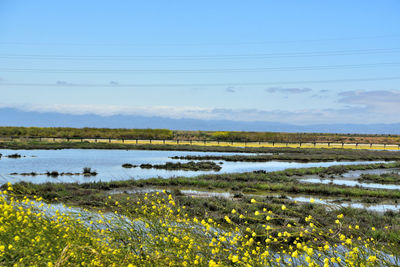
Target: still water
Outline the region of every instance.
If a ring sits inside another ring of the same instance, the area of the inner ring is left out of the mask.
[[[73,149],[51,150],[14,150],[0,149],[0,153],[4,155],[0,160],[0,184],[8,182],[15,183],[21,181],[27,181],[35,183],[54,182],[76,182],[81,183],[86,182],[137,179],[142,179],[154,177],[158,177],[167,178],[177,176],[184,176],[193,177],[201,174],[218,173],[248,172],[256,170],[275,171],[291,168],[315,167],[319,166],[324,167],[335,165],[360,164],[374,163],[372,162],[318,162],[306,163],[277,161],[263,162],[234,162],[214,161],[217,163],[222,162],[222,168],[219,172],[209,171],[174,171],[154,169],[144,169],[138,168],[126,169],[120,166],[125,163],[130,163],[135,165],[139,165],[143,163],[158,164],[163,164],[167,162],[187,162],[187,160],[174,160],[169,158],[173,156],[198,155],[202,156],[209,155],[235,155],[239,153],[202,152],[139,150],[97,150]],[[83,167],[89,167],[98,172],[97,176],[86,177],[82,176],[58,176],[57,178],[47,177],[46,175],[30,176],[10,175],[10,173],[28,173],[33,172],[40,173],[44,173],[48,171],[69,172],[75,173],[82,172]],[[4,157],[4,156],[17,153],[23,156],[22,158],[13,159]]]
[[[300,182],[322,184],[329,184],[342,185],[355,187],[355,186],[367,188],[378,189],[379,189],[400,190],[400,185],[385,184],[369,183],[364,183],[352,180],[334,180],[322,179],[312,178],[309,178],[305,179],[299,179]]]

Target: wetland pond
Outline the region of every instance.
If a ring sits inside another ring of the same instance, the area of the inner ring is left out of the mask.
[[[202,156],[209,155],[255,155],[247,153],[205,152],[173,151],[141,150],[107,150],[83,149],[39,150],[16,150],[0,149],[0,153],[4,155],[8,155],[17,153],[24,156],[18,159],[2,157],[0,160],[0,185],[8,182],[15,183],[21,181],[26,181],[35,183],[54,182],[73,182],[82,183],[87,182],[136,179],[143,179],[155,177],[169,178],[179,176],[191,177],[203,174],[218,173],[226,173],[249,172],[257,170],[264,170],[268,172],[283,170],[289,168],[324,167],[336,165],[361,164],[377,163],[378,161],[328,162],[311,162],[307,163],[278,161],[262,162],[238,162],[214,161],[223,168],[219,172],[213,171],[193,171],[171,170],[149,169],[133,168],[127,169],[122,167],[122,164],[127,163],[138,165],[147,163],[152,164],[164,164],[167,162],[188,162],[188,160],[181,160],[171,159],[172,156],[198,155]],[[80,173],[84,167],[88,167],[97,172],[96,176],[69,175],[54,177],[50,177],[46,175],[27,176],[17,175],[9,175],[12,173],[43,173],[55,171],[60,172]]]

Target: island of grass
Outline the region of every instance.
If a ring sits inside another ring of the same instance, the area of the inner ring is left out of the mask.
[[[277,161],[275,160],[284,161],[309,162],[336,161],[379,161],[377,160],[389,161],[400,160],[400,153],[395,153],[391,151],[381,151],[359,150],[329,149],[304,149],[282,148],[280,149],[276,149],[264,150],[266,153],[260,152],[259,154],[249,155],[197,155],[175,156],[171,157],[172,159],[191,160],[214,160],[212,161],[220,160],[234,162],[260,162]]]
[[[131,163],[126,163],[121,165],[123,166],[121,167],[126,168],[134,168],[138,167],[138,165],[130,164]]]
[[[178,162],[167,162],[164,164],[141,164],[139,167],[143,169],[156,169],[173,170],[194,171],[220,171],[222,167],[214,162],[210,161],[206,161],[198,162],[191,161],[189,162],[184,163]],[[128,164],[124,164],[123,166],[128,166]]]
[[[390,172],[392,173],[374,174],[362,174],[358,180],[359,182],[370,183],[390,184],[400,184],[400,174],[397,172]]]
[[[75,176],[82,175],[86,177],[91,176],[96,176],[98,173],[94,170],[88,167],[84,167],[82,173],[64,172],[59,172],[54,170],[52,171],[48,171],[45,173],[28,172],[20,173],[14,172],[9,174],[12,175],[30,176],[45,175],[55,178],[59,176]]]
[[[9,158],[18,159],[16,158],[21,158],[22,156],[20,154],[16,153],[8,155],[2,155],[0,152],[0,160],[1,158],[2,157]]]

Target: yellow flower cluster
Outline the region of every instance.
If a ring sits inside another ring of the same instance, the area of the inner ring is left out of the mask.
[[[127,197],[125,201],[108,198],[106,202],[108,212],[93,212],[91,216],[58,211],[49,212],[39,198],[16,197],[12,192],[13,188],[10,184],[0,197],[0,266],[15,266],[58,266],[68,265],[79,266],[228,266],[284,266],[288,265],[317,266],[345,265],[352,266],[373,266],[388,263],[387,254],[381,253],[372,238],[363,239],[356,236],[356,227],[348,228],[355,231],[354,235],[346,236],[341,232],[343,215],[337,215],[338,228],[325,232],[319,227],[319,223],[310,215],[305,218],[306,224],[301,224],[285,216],[290,210],[285,206],[281,206],[282,215],[265,209],[256,212],[251,216],[232,209],[232,217],[225,216],[223,226],[211,218],[204,217],[198,218],[189,216],[184,206],[179,206],[171,195],[165,192],[146,194],[139,200],[134,201]],[[238,220],[260,220],[264,222],[264,229],[255,229],[239,224]],[[283,223],[282,228],[270,224],[274,219]],[[251,203],[261,203],[252,199]]]

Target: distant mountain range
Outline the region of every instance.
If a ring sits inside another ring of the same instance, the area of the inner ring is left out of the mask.
[[[10,108],[0,108],[0,126],[17,126],[58,127],[93,127],[116,128],[165,128],[175,130],[208,130],[245,131],[261,131],[284,132],[307,132],[330,133],[354,133],[377,134],[400,134],[400,123],[392,124],[326,124],[304,125],[298,125],[283,123],[259,121],[255,122],[220,120],[180,119],[167,118],[163,117],[150,117],[131,115],[121,115],[105,116],[86,114],[88,115],[72,115],[53,112],[31,112]]]

